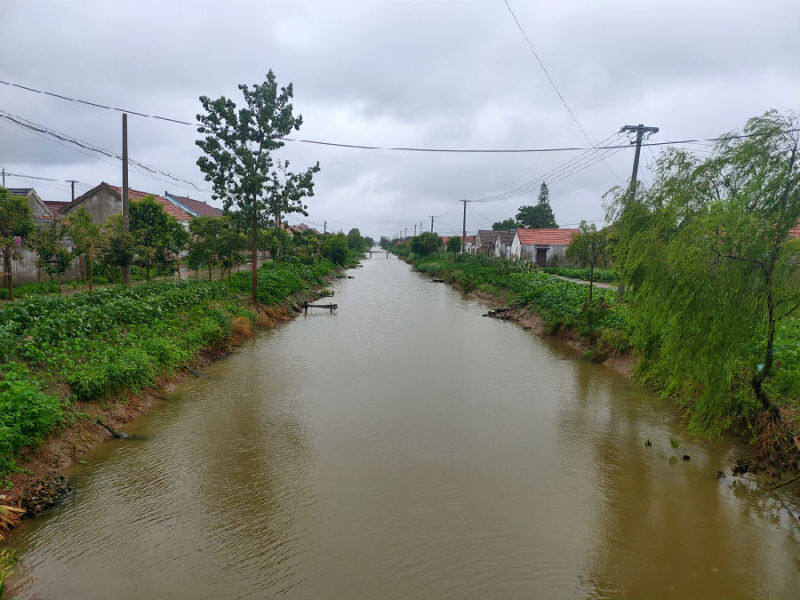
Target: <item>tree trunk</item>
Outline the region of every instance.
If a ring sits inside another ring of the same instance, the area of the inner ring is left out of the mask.
[[[82,282],[85,283],[86,281],[86,273],[85,254],[79,254],[79,268]]]
[[[251,253],[251,295],[253,304],[257,304],[257,273],[258,251],[258,241],[257,237],[258,231],[258,218],[255,199],[253,199],[252,206],[253,214],[251,244],[252,244]]]
[[[763,382],[772,374],[774,354],[775,320],[774,311],[774,302],[772,284],[772,273],[768,272],[766,277],[767,283],[767,299],[768,333],[764,361],[761,370],[754,375],[752,382],[752,386],[755,394],[765,409],[772,412],[774,408],[763,389]]]
[[[93,260],[90,254],[86,254],[86,263],[88,278],[89,287],[89,291],[92,292],[93,290]]]
[[[176,269],[178,281],[182,281],[181,273],[180,268],[180,261],[176,261]]]
[[[9,300],[13,302],[14,301],[13,284],[13,278],[11,262],[11,257],[12,247],[8,245],[4,250],[3,254],[4,256],[4,277],[6,281],[6,285],[8,292]]]

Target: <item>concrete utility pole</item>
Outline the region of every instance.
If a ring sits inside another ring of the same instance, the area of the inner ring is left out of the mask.
[[[430,216],[431,222],[430,234],[434,232],[434,216]]]
[[[323,230],[323,234],[326,234],[327,232],[327,221],[324,221]]]
[[[127,136],[127,114],[123,112],[122,119],[122,154],[123,158],[122,163],[122,205],[123,227],[124,232],[129,232],[129,206],[128,171],[128,159]],[[123,268],[123,282],[126,286],[130,284],[130,266],[126,264]]]
[[[463,199],[463,211],[462,228],[461,251],[462,255],[465,251],[466,224],[466,206],[468,201],[465,199]]]
[[[638,170],[642,140],[645,133],[658,133],[659,127],[645,126],[642,123],[637,125],[626,125],[621,128],[620,132],[636,132],[636,141],[630,143],[636,145],[633,167],[629,191],[629,196],[631,200],[634,198],[637,185]]]
[[[405,240],[408,236],[407,235],[407,229],[409,228],[405,227],[404,230],[404,238]]]
[[[5,172],[5,168],[3,168],[2,171],[2,187],[5,187],[5,176],[6,176]]]
[[[417,227],[416,223],[415,225],[414,223],[414,237],[416,237]]]
[[[67,180],[65,181],[71,184],[71,201],[74,202],[75,198],[75,185],[77,182],[77,180]]]

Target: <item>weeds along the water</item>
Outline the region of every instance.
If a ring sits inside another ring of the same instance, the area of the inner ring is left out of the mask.
[[[100,401],[122,392],[133,391],[153,384],[157,378],[190,363],[202,350],[225,345],[231,333],[231,322],[238,317],[244,317],[255,323],[255,315],[245,298],[250,290],[250,273],[239,273],[223,281],[193,280],[176,283],[156,283],[98,289],[93,292],[64,295],[36,295],[0,305],[0,477],[15,469],[14,459],[21,449],[39,444],[49,432],[68,420],[72,401]],[[282,304],[293,294],[320,287],[336,267],[330,261],[324,259],[310,264],[295,261],[268,263],[259,268],[258,300],[265,305]]]

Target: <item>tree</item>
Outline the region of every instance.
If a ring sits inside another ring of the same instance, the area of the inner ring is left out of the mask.
[[[559,226],[556,223],[554,215],[549,203],[549,190],[547,184],[543,182],[541,185],[537,204],[534,206],[526,205],[520,207],[516,219],[523,226],[529,228],[555,228]]]
[[[145,269],[146,279],[150,281],[151,270],[154,264],[159,264],[163,267],[167,267],[171,264],[174,257],[185,247],[188,237],[184,228],[174,217],[165,213],[160,203],[152,196],[148,196],[130,204],[130,231],[135,249],[136,261]]]
[[[435,252],[442,246],[441,238],[435,233],[426,232],[411,238],[410,248],[413,253],[418,256],[426,256]]]
[[[208,276],[210,280],[212,276],[212,267],[216,260],[214,249],[216,243],[215,239],[218,234],[218,228],[219,222],[217,217],[205,216],[198,216],[191,220],[189,224],[190,241],[188,245],[187,266],[198,271],[201,266],[206,266],[208,270]]]
[[[42,226],[31,236],[30,243],[31,247],[37,256],[37,266],[40,270],[44,270],[50,277],[51,281],[55,276],[60,294],[61,291],[61,278],[71,263],[71,255],[62,242],[65,236],[65,228],[60,222],[53,222]]]
[[[374,247],[375,246],[375,242],[373,238],[369,236],[365,236],[363,237],[364,247],[366,249],[370,249]]]
[[[12,195],[7,189],[0,187],[0,250],[2,248],[4,276],[10,301],[14,301],[12,261],[18,257],[22,244],[35,230],[35,225],[30,207],[26,198]]]
[[[609,215],[615,218],[616,266],[630,286],[637,345],[643,349],[649,375],[677,388],[690,386],[698,394],[693,406],[693,422],[703,428],[720,429],[730,422],[730,415],[746,412],[750,396],[763,408],[775,413],[773,397],[779,394],[779,383],[771,380],[776,372],[775,327],[800,309],[800,246],[791,233],[800,218],[800,170],[798,166],[797,118],[772,112],[748,121],[743,133],[748,137],[723,136],[709,157],[700,159],[683,150],[670,150],[659,158],[653,185],[632,197],[627,190],[615,189],[610,194]]]
[[[446,250],[452,252],[455,258],[456,254],[461,251],[461,238],[458,236],[452,236],[448,238],[446,246]]]
[[[268,214],[274,214],[276,206],[285,207],[284,201],[291,202],[310,194],[313,189],[313,173],[319,169],[318,164],[299,174],[287,176],[287,169],[275,163],[272,153],[284,146],[283,138],[302,125],[302,116],[294,116],[291,100],[293,96],[292,84],[279,88],[274,74],[270,69],[264,82],[250,86],[243,84],[237,86],[243,95],[245,106],[238,109],[233,101],[223,96],[213,100],[206,96],[199,97],[205,113],[196,115],[200,125],[198,132],[206,136],[195,142],[205,153],[196,161],[208,181],[212,183],[215,198],[222,199],[227,212],[235,205],[239,224],[248,230],[251,253],[251,294],[253,303],[257,302],[257,271],[260,225],[267,220]]]
[[[351,228],[347,235],[347,241],[348,247],[352,250],[356,252],[363,252],[365,246],[365,242],[360,233],[359,229],[355,228]]]
[[[93,291],[93,267],[95,258],[102,243],[102,234],[101,229],[93,220],[91,216],[84,207],[80,207],[76,210],[71,212],[64,221],[66,230],[74,245],[73,253],[84,256],[89,287],[89,292]]]
[[[604,230],[600,230],[593,224],[588,224],[583,220],[579,227],[579,233],[574,236],[567,250],[567,256],[581,266],[589,268],[590,272],[589,283],[589,303],[592,304],[595,268],[605,263],[607,257],[608,243],[608,238]]]
[[[496,231],[506,231],[520,227],[520,225],[515,218],[508,218],[499,222],[495,222],[492,226],[492,229]]]
[[[330,260],[334,263],[340,265],[344,265],[347,261],[349,253],[348,239],[343,233],[327,236],[322,247],[322,255]]]
[[[103,262],[107,265],[113,265],[121,270],[132,263],[135,255],[135,246],[133,238],[130,232],[124,231],[121,213],[108,218],[102,229],[102,241],[100,249]]]
[[[387,236],[381,236],[380,240],[379,241],[379,247],[385,250],[386,250],[390,247],[392,242],[391,241]]]

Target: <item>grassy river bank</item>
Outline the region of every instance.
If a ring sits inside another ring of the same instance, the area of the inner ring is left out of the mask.
[[[190,280],[177,283],[150,283],[130,287],[118,286],[67,295],[39,295],[0,305],[0,478],[3,482],[0,505],[20,506],[33,515],[48,507],[69,489],[59,470],[111,435],[97,420],[115,429],[152,404],[166,386],[251,336],[254,328],[271,327],[292,317],[294,302],[314,297],[339,268],[325,258],[313,264],[297,262],[272,262],[261,265],[258,282],[258,307],[249,302],[250,273],[238,273],[225,280]],[[4,509],[0,519],[12,527],[18,516]],[[351,256],[348,267],[358,260]]]
[[[747,395],[747,387],[732,372],[730,394],[742,400],[734,404],[742,410],[724,415],[724,422],[708,429],[698,425],[710,420],[702,412],[706,407],[695,402],[696,383],[687,381],[679,388],[669,385],[660,371],[661,366],[642,359],[635,332],[631,306],[618,300],[617,290],[594,288],[594,303],[588,304],[589,285],[555,277],[526,262],[499,260],[479,255],[457,256],[442,252],[423,257],[403,256],[417,270],[455,285],[466,293],[473,292],[503,306],[495,316],[517,321],[526,328],[535,329],[544,335],[557,336],[582,352],[585,359],[607,364],[631,377],[651,390],[669,398],[681,408],[691,433],[711,437],[730,430],[749,442],[752,453],[735,467],[741,472],[749,470],[765,472],[777,482],[791,480],[784,474],[797,472],[800,449],[798,421],[798,392],[800,384],[800,324],[796,319],[783,323],[777,333],[776,352],[779,369],[769,385],[781,402],[778,420],[758,408],[758,403]]]

